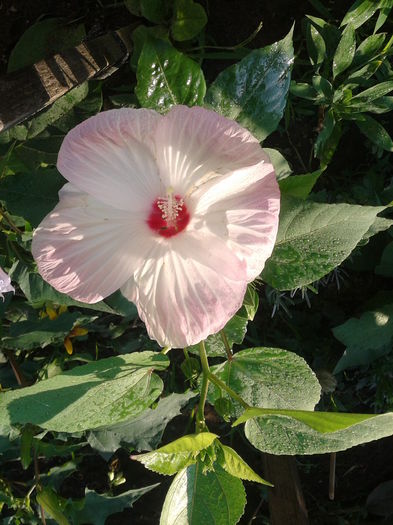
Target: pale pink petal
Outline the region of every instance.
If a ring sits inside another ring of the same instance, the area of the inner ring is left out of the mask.
[[[15,292],[14,288],[11,284],[11,279],[6,272],[4,272],[1,267],[0,270],[0,298],[4,300],[4,298],[3,294],[9,292]]]
[[[121,290],[123,294],[136,303],[140,317],[145,322],[149,335],[162,346],[183,347],[197,343],[223,328],[227,322],[241,306],[246,287],[245,265],[227,247],[224,242],[205,231],[203,236],[190,232],[171,238],[171,243],[156,244],[147,257],[145,264],[136,271],[131,279]]]
[[[158,170],[154,157],[154,146],[152,139],[155,128],[163,117],[151,110],[123,108],[104,112],[90,118],[78,125],[67,134],[60,149],[57,166],[62,175],[80,190],[89,194],[106,204],[123,210],[144,210],[162,191]]]
[[[198,107],[188,108],[184,106],[175,106],[168,113],[158,124],[155,131],[156,155],[162,181],[166,187],[173,187],[175,191],[183,195],[191,191],[194,185],[199,184],[209,179],[239,168],[252,165],[262,161],[269,162],[267,155],[263,152],[257,140],[246,130],[233,121],[227,119],[214,112]]]
[[[190,199],[190,207],[193,211],[193,217],[188,229],[199,231],[206,229],[218,237],[225,240],[230,250],[247,263],[247,280],[251,281],[260,274],[266,261],[271,255],[277,234],[280,202],[280,195],[273,168],[270,163],[261,163],[257,165],[235,171],[220,179],[216,179],[206,184],[194,193]]]
[[[133,273],[135,264],[143,259],[146,243],[150,233],[142,214],[128,212],[110,207],[88,195],[81,193],[68,183],[59,193],[60,201],[51,214],[44,219],[36,230],[33,237],[32,252],[42,277],[57,290],[83,302],[94,303],[106,297],[121,287]]]

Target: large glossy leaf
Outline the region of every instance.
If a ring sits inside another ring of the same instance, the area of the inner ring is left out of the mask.
[[[162,474],[171,475],[183,469],[192,464],[196,463],[199,455],[201,451],[211,446],[218,436],[215,434],[207,432],[203,432],[198,434],[192,434],[184,436],[156,450],[143,454],[131,457],[133,459],[143,463],[145,467],[151,470]]]
[[[338,326],[333,329],[334,336],[347,347],[342,357],[338,362],[335,368],[335,373],[354,366],[367,365],[376,359],[391,351],[393,339],[393,304],[385,304],[380,307],[367,312],[363,313],[359,319],[353,318]]]
[[[162,380],[151,370],[163,370],[169,365],[169,359],[163,355],[147,351],[108,358],[78,367],[29,387],[4,393],[0,398],[0,419],[2,426],[17,424],[32,423],[46,429],[61,432],[77,432],[117,423],[138,415],[152,404],[162,392],[163,386]]]
[[[326,204],[300,200],[288,197],[282,197],[279,228],[276,244],[271,258],[267,261],[262,277],[267,283],[279,290],[287,290],[312,283],[327,274],[346,259],[373,223],[378,213],[385,208],[344,204]]]
[[[102,429],[98,429],[89,433],[88,438],[90,446],[96,450],[107,459],[117,450],[123,445],[138,451],[155,449],[160,443],[163,433],[169,421],[181,413],[180,411],[183,406],[187,404],[190,399],[196,396],[192,391],[182,394],[173,393],[165,397],[160,399],[155,409],[149,408],[129,421],[125,421],[116,425],[108,426]]]
[[[161,514],[160,525],[198,525],[205,524],[224,525],[233,525],[237,524],[244,511],[246,500],[245,490],[240,479],[232,476],[216,464],[213,470],[203,473],[203,464],[199,463],[190,466],[178,473],[173,481],[167,494]]]
[[[6,177],[2,182],[0,199],[4,202],[7,210],[12,214],[23,217],[30,222],[33,227],[36,227],[41,221],[55,206],[58,202],[58,192],[65,183],[65,179],[60,175],[56,169],[41,169],[35,172],[22,173]]]
[[[393,413],[378,415],[348,414],[284,410],[282,411],[258,409],[251,409],[235,422],[235,426],[246,421],[245,432],[247,439],[258,449],[264,452],[279,455],[283,454],[294,455],[319,454],[344,450],[359,444],[382,438],[393,434]]]
[[[135,92],[141,105],[159,111],[164,111],[173,105],[182,104],[190,106],[201,104],[205,95],[206,87],[202,70],[198,64],[174,48],[168,41],[151,38],[147,38],[138,61],[137,74],[137,84]]]
[[[320,385],[314,374],[303,359],[295,354],[281,349],[260,347],[247,349],[236,353],[231,360],[211,368],[212,372],[246,401],[251,406],[270,408],[288,408],[312,410],[320,398]],[[228,396],[219,388],[211,384],[208,396],[209,401],[214,404],[217,399]],[[242,411],[241,406],[235,401],[229,415],[238,416]]]
[[[282,40],[264,48],[255,50],[239,62],[223,71],[208,89],[205,102],[208,107],[231,119],[236,120],[250,131],[261,141],[277,128],[285,107],[290,81],[290,76],[293,60],[292,29],[287,36]]]

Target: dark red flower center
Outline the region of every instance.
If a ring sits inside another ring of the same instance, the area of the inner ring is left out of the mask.
[[[189,223],[190,217],[189,213],[183,199],[178,195],[174,195],[169,191],[167,197],[157,199],[153,202],[150,214],[147,220],[147,223],[151,229],[160,235],[167,238],[174,236],[184,230]]]

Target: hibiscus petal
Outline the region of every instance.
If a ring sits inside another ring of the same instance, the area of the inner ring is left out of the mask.
[[[224,242],[205,232],[201,235],[190,232],[172,238],[170,242],[164,242],[155,246],[147,257],[145,263],[121,289],[124,295],[136,303],[140,317],[145,322],[149,335],[162,346],[181,347],[195,344],[223,328],[227,322],[241,306],[246,288],[245,264],[232,254]]]
[[[176,192],[184,195],[192,189],[194,185],[204,180],[238,168],[252,165],[264,161],[269,162],[268,158],[261,148],[257,140],[246,130],[233,121],[227,119],[212,111],[199,107],[188,108],[184,106],[175,106],[168,113],[158,124],[155,131],[155,136],[157,163],[160,169],[160,176],[165,186],[174,188]]]
[[[260,164],[232,172],[224,177],[209,182],[192,195],[190,207],[193,211],[193,217],[188,229],[199,231],[205,228],[218,237],[227,240],[227,244],[231,251],[247,263],[247,280],[251,281],[260,274],[266,261],[271,255],[277,234],[280,203],[280,194],[273,167],[269,162]]]
[[[123,109],[105,111],[90,118],[78,125],[67,134],[60,149],[57,166],[62,175],[82,191],[87,193],[106,204],[123,210],[137,210],[146,209],[151,205],[151,201],[162,193],[162,189],[154,156],[154,146],[152,139],[154,129],[162,118],[158,113],[145,109]]]
[[[42,277],[57,290],[83,302],[90,303],[98,302],[120,288],[132,274],[134,265],[142,259],[146,250],[146,241],[150,236],[150,232],[141,214],[127,212],[110,207],[81,192],[70,184],[66,184],[59,193],[60,201],[51,214],[44,219],[34,233],[32,247],[32,252]]]

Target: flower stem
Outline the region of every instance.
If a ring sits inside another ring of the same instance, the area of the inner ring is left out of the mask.
[[[227,392],[229,395],[231,397],[240,403],[244,409],[246,409],[250,408],[250,405],[249,405],[245,402],[241,396],[240,396],[226,384],[218,378],[211,372],[209,372],[208,379],[214,384],[218,387]]]
[[[167,346],[163,348],[160,353],[164,355],[166,355],[171,349],[171,347]]]
[[[200,402],[199,402],[196,420],[196,433],[200,432],[206,427],[205,423],[204,412],[208,389],[209,381],[210,370],[207,357],[204,341],[201,341],[199,345],[199,353],[201,362],[202,370],[202,380]]]
[[[233,356],[229,342],[225,333],[224,330],[221,330],[220,333],[224,345],[228,360],[232,360]]]

